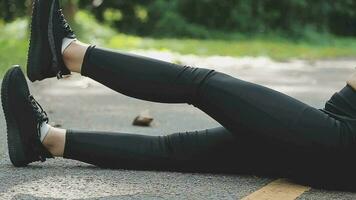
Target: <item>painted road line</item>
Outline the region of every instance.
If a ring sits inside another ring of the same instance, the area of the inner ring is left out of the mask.
[[[287,179],[277,179],[258,190],[243,198],[242,200],[294,200],[305,192],[311,189],[310,187],[306,186],[299,185],[288,181]]]

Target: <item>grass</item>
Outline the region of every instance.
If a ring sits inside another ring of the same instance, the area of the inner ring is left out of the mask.
[[[8,68],[13,65],[17,65],[25,66],[26,62],[26,58],[28,46],[27,33],[26,29],[27,29],[27,20],[18,20],[14,22],[6,25],[0,22],[0,77],[2,77]]]
[[[232,56],[240,57],[243,56],[266,56],[274,59],[283,61],[295,58],[302,59],[318,59],[344,57],[356,57],[356,39],[333,39],[333,44],[329,45],[318,45],[302,42],[297,43],[281,40],[250,39],[236,41],[216,40],[205,40],[183,39],[162,39],[142,38],[123,35],[116,35],[107,42],[107,46],[111,48],[130,49],[146,49],[167,50],[184,54],[195,54],[205,56],[213,55]]]
[[[92,16],[84,12],[79,12],[76,17],[75,24],[81,38],[85,41],[90,42],[94,41],[100,44],[110,48],[129,50],[138,49],[150,49],[177,52],[183,54],[195,54],[205,56],[213,55],[234,56],[266,56],[278,60],[286,60],[294,58],[305,59],[318,59],[344,57],[356,57],[356,38],[338,38],[328,35],[324,35],[312,33],[308,33],[308,40],[303,40],[298,42],[274,36],[255,37],[253,38],[238,36],[239,39],[217,40],[178,39],[168,39],[146,38],[117,33],[104,25],[99,25]],[[84,33],[91,33],[90,35]]]
[[[111,48],[127,50],[140,49],[152,49],[162,51],[170,51],[185,54],[195,54],[205,56],[213,55],[234,56],[267,56],[277,60],[286,60],[295,58],[300,59],[317,59],[347,57],[356,57],[356,38],[338,38],[327,35],[317,35],[309,40],[293,41],[277,37],[256,37],[252,38],[246,37],[239,37],[239,39],[219,40],[178,39],[167,39],[147,38],[127,35],[118,33],[110,28],[95,21],[93,17],[84,12],[79,12],[73,24],[73,28],[78,34],[80,39],[85,42],[88,42]],[[14,64],[26,65],[26,54],[28,47],[28,21],[25,19],[21,19],[14,22],[7,24],[0,21],[0,76],[4,75],[4,71]]]

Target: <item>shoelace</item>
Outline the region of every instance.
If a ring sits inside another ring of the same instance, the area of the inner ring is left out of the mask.
[[[63,27],[63,31],[65,35],[65,37],[75,37],[74,31],[72,30],[63,13],[62,9],[59,9],[58,12],[59,19],[62,27]],[[61,79],[63,76],[62,77],[62,73],[60,70],[57,74],[57,79]]]
[[[32,95],[29,95],[28,100],[30,104],[36,119],[37,125],[37,135],[38,139],[37,142],[41,143],[40,140],[41,133],[40,132],[41,126],[43,122],[44,122],[48,123],[49,121],[47,114],[41,106],[34,98]],[[41,161],[45,161],[46,157],[45,157],[40,149],[36,148],[35,149],[37,152]]]
[[[71,28],[69,24],[65,18],[64,13],[63,15],[62,9],[59,9],[58,12],[60,19],[61,24],[62,22],[62,27],[63,27],[66,34],[67,35],[74,35],[74,31]]]

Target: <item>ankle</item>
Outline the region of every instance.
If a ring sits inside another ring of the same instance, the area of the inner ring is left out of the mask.
[[[347,84],[353,88],[355,91],[356,89],[356,73],[353,73],[349,79],[347,80]]]
[[[43,145],[53,156],[58,157],[62,157],[64,153],[65,142],[66,130],[57,128],[51,127],[48,132],[47,136],[44,139],[42,143]]]
[[[86,51],[88,49],[89,45],[81,42],[79,41],[74,41],[64,50],[63,55],[63,59],[65,64],[70,71],[73,72],[81,73],[81,69]]]

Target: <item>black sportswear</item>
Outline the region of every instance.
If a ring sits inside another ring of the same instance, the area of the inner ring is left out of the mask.
[[[205,112],[220,123],[224,127],[196,132],[178,133],[167,136],[155,136],[133,135],[121,133],[106,133],[75,131],[68,131],[66,142],[65,157],[107,167],[146,168],[165,168],[169,166],[176,169],[183,165],[189,165],[193,168],[201,168],[209,166],[201,163],[219,164],[219,158],[231,163],[239,162],[242,152],[248,156],[264,156],[265,165],[272,165],[265,159],[286,159],[293,163],[298,160],[304,163],[307,157],[310,165],[306,165],[309,170],[312,166],[311,162],[326,161],[328,167],[336,165],[335,159],[349,156],[355,150],[356,118],[356,98],[355,91],[348,85],[333,96],[326,104],[325,109],[316,109],[284,94],[262,86],[241,80],[213,70],[183,66],[143,57],[95,47],[92,46],[87,50],[82,68],[82,75],[87,76],[118,92],[140,99],[164,103],[186,103],[191,104]],[[234,149],[225,154],[225,148]],[[351,167],[352,158],[345,167]],[[237,168],[242,166],[234,164]]]

